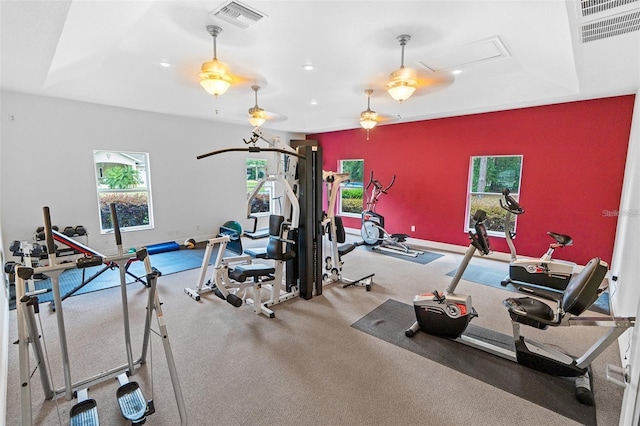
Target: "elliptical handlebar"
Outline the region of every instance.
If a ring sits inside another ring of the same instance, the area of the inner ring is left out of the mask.
[[[394,174],[390,183],[387,187],[381,190],[381,192],[386,194],[388,190],[392,187],[395,181],[396,177],[396,175]],[[379,185],[379,182],[378,183]]]
[[[388,186],[384,187],[379,180],[373,178],[373,169],[370,173],[370,178],[368,183],[364,189],[364,191],[367,197],[367,201],[366,204],[367,206],[366,210],[371,211],[375,211],[375,207],[379,198],[381,194],[386,194],[387,192],[393,185],[395,183],[396,175],[394,174]],[[373,184],[374,188],[368,195],[367,191]]]
[[[504,188],[502,192],[504,199],[504,204],[502,199],[499,200],[500,206],[505,210],[513,214],[519,215],[524,213],[525,211],[514,198],[510,195],[510,191],[508,188]]]

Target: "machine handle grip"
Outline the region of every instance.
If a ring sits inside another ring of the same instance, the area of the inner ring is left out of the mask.
[[[390,183],[387,187],[382,190],[382,192],[386,194],[388,190],[392,187],[395,181],[396,177],[396,175],[394,174]]]
[[[369,188],[373,183],[374,182],[373,177],[373,170],[371,170],[370,173],[370,178],[368,183],[365,188],[365,190],[368,190]]]
[[[117,215],[115,203],[111,203],[110,206],[110,210],[113,224],[116,242],[117,247],[122,245],[122,243],[121,234]]]
[[[523,208],[519,204],[510,194],[510,190],[506,187],[502,192],[504,199],[504,204],[501,198],[499,201],[500,206],[505,210],[513,214],[519,215],[525,212]]]
[[[45,230],[45,236],[47,248],[49,255],[52,255],[56,253],[55,248],[54,240],[52,230],[50,214],[50,209],[46,205],[43,209],[44,220]]]

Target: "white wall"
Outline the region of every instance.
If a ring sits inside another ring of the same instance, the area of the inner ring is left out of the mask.
[[[6,417],[6,404],[8,372],[8,350],[9,346],[8,321],[9,316],[8,299],[8,283],[5,279],[6,275],[2,274],[2,289],[0,289],[0,423],[2,423]],[[0,246],[0,267],[4,268],[5,258],[5,254],[2,248],[2,243]],[[2,143],[0,138],[0,166],[2,163]],[[0,115],[4,116],[1,102],[0,104]],[[2,242],[2,229],[0,225],[0,244]],[[0,189],[2,186],[2,175],[0,172]],[[0,197],[0,213],[2,208],[2,197]]]
[[[137,151],[149,153],[155,229],[123,233],[124,248],[168,241],[182,242],[185,238],[212,235],[226,220],[238,220],[244,226],[250,225],[246,219],[245,153],[232,153],[196,160],[197,155],[228,147],[246,147],[242,140],[251,137],[251,126],[225,124],[15,93],[3,92],[1,179],[4,184],[1,189],[2,205],[1,216],[5,250],[12,240],[30,240],[35,229],[43,224],[42,206],[49,206],[53,225],[61,227],[82,225],[89,230],[89,246],[105,254],[114,253],[115,247],[113,235],[99,235],[98,208],[92,150]],[[302,137],[279,132],[271,132],[285,141]]]
[[[635,99],[633,119],[627,157],[624,181],[619,212],[617,229],[611,268],[611,275],[617,277],[617,281],[611,283],[610,289],[613,312],[619,316],[640,316],[640,264],[638,260],[640,256],[640,98],[640,92],[638,92]],[[623,365],[631,364],[631,381],[625,392],[620,424],[637,424],[640,413],[640,405],[638,400],[640,383],[640,331],[637,326],[632,330],[627,331],[618,341]]]

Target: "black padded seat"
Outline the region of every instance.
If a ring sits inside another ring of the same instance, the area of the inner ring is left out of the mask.
[[[563,246],[567,246],[572,244],[572,239],[570,236],[556,233],[552,232],[547,232],[547,234],[556,240],[559,245]]]
[[[507,299],[502,303],[508,308],[510,316],[513,321],[541,329],[546,329],[549,325],[556,326],[560,324],[565,313],[569,313],[577,316],[581,314],[595,302],[600,294],[600,287],[607,273],[608,266],[598,258],[592,258],[579,274],[572,278],[562,295],[562,299],[558,303],[558,311],[564,313],[556,318],[554,310],[545,303],[529,297]]]
[[[540,329],[547,329],[550,323],[554,318],[554,311],[549,305],[536,299],[528,297],[524,297],[520,298],[509,298],[502,303],[509,308],[509,312],[512,320]]]
[[[338,247],[338,252],[339,256],[342,256],[347,254],[354,250],[356,246],[353,244],[345,244]]]
[[[233,270],[242,274],[246,277],[251,277],[255,278],[264,277],[268,277],[275,272],[275,268],[268,265],[252,263],[253,264],[237,265]]]

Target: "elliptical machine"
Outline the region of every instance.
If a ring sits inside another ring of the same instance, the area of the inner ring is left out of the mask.
[[[635,317],[584,317],[580,315],[592,305],[607,287],[603,282],[609,266],[598,258],[593,258],[571,281],[566,290],[553,300],[558,306],[554,309],[542,301],[528,297],[507,299],[502,302],[510,314],[513,331],[513,345],[504,346],[481,339],[478,335],[464,334],[470,321],[478,315],[472,304],[470,295],[456,294],[455,289],[475,252],[479,251],[481,255],[489,254],[491,250],[484,223],[486,212],[479,210],[474,214],[475,232],[468,232],[471,243],[454,277],[443,294],[437,291],[415,295],[413,303],[417,321],[404,334],[411,338],[420,330],[426,333],[450,339],[548,374],[565,377],[576,377],[576,396],[581,403],[592,406],[594,402],[588,372],[591,362],[598,356],[627,329],[635,325]],[[520,324],[542,330],[558,326],[596,326],[608,329],[581,357],[570,356],[558,350],[528,339],[520,334]]]
[[[394,174],[388,186],[384,187],[379,180],[373,178],[373,171],[371,171],[369,182],[365,188],[365,194],[371,187],[371,191],[367,195],[366,209],[362,212],[361,221],[361,234],[364,244],[371,246],[373,250],[382,250],[400,254],[412,257],[416,257],[424,252],[409,248],[405,243],[408,236],[407,234],[389,234],[384,227],[384,217],[375,210],[380,196],[386,193],[394,185],[396,176]]]
[[[501,282],[502,287],[512,283],[520,291],[537,294],[547,291],[561,292],[565,290],[573,274],[576,264],[568,261],[558,260],[552,258],[555,249],[572,245],[572,240],[571,236],[550,232],[546,233],[556,241],[550,244],[549,248],[543,256],[538,259],[518,259],[513,240],[516,234],[511,231],[511,216],[523,214],[524,210],[510,194],[510,190],[506,188],[502,192],[505,200],[500,199],[500,206],[506,211],[504,228],[506,240],[510,250],[511,256],[508,275]]]

